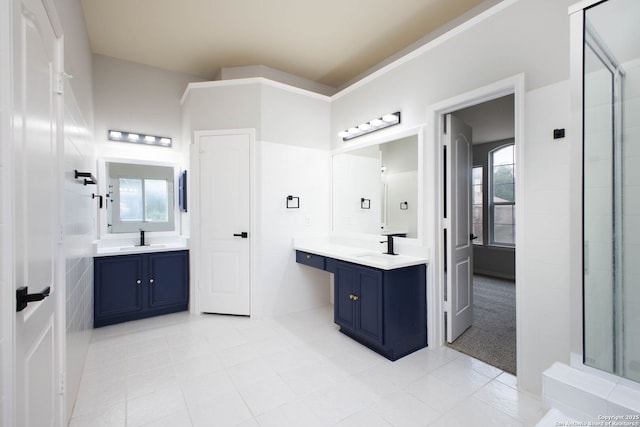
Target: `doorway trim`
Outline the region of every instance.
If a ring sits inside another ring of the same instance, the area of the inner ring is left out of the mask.
[[[250,313],[254,313],[255,304],[256,260],[256,251],[259,246],[259,236],[257,230],[257,213],[258,208],[257,197],[257,176],[256,131],[252,128],[243,128],[241,129],[207,130],[194,131],[192,142],[190,146],[190,171],[191,177],[188,184],[188,189],[190,209],[190,251],[190,294],[189,313],[194,314],[201,314],[199,285],[201,276],[198,259],[201,250],[200,231],[200,204],[199,200],[200,188],[199,154],[198,150],[200,138],[204,136],[218,136],[244,134],[249,136],[250,140],[249,146],[250,202],[250,220],[249,233],[251,237],[250,242],[250,274],[249,272]]]
[[[443,143],[443,119],[446,114],[508,95],[514,95],[514,141],[516,149],[516,162],[518,170],[516,177],[516,192],[517,196],[516,215],[516,336],[521,337],[523,297],[522,287],[526,285],[523,267],[525,258],[524,195],[524,110],[525,81],[524,72],[431,105],[427,108],[427,122],[434,124],[426,131],[426,155],[431,157],[434,184],[433,205],[433,219],[428,245],[433,248],[429,280],[433,285],[428,287],[427,294],[428,302],[430,300],[428,318],[430,327],[428,333],[428,342],[438,349],[445,345],[444,322],[445,305],[444,300],[444,242],[443,233],[445,222],[442,214],[445,197],[443,172],[444,168]],[[521,366],[523,346],[521,340],[516,339],[516,366]]]

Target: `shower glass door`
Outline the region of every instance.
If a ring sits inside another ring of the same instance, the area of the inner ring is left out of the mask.
[[[607,0],[585,10],[583,89],[583,173],[584,301],[584,364],[640,382],[640,31],[636,21],[640,13],[640,3],[636,0]]]

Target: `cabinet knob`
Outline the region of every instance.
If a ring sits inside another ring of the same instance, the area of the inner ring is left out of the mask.
[[[308,259],[311,259],[312,256],[310,255],[306,255],[307,260]]]
[[[138,285],[141,284],[141,280],[139,278],[136,282]]]
[[[154,283],[154,279],[152,277],[149,281],[149,283]]]
[[[358,300],[358,296],[354,295],[353,296],[353,300],[356,301]]]

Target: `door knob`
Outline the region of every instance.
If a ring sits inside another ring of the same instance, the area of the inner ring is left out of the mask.
[[[42,300],[50,295],[50,287],[45,288],[41,293],[28,294],[28,287],[19,287],[21,288],[16,289],[17,312],[24,310],[29,302],[41,301]]]
[[[233,236],[238,237],[244,238],[248,238],[248,233],[246,232],[243,232],[239,233],[234,233]]]

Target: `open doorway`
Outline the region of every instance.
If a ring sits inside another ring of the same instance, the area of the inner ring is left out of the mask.
[[[448,346],[515,375],[517,363],[516,310],[516,204],[516,171],[514,94],[510,94],[450,112],[442,117],[446,142],[443,151],[445,168],[443,174],[445,199],[443,216],[447,219],[443,237],[445,313],[444,332]]]

